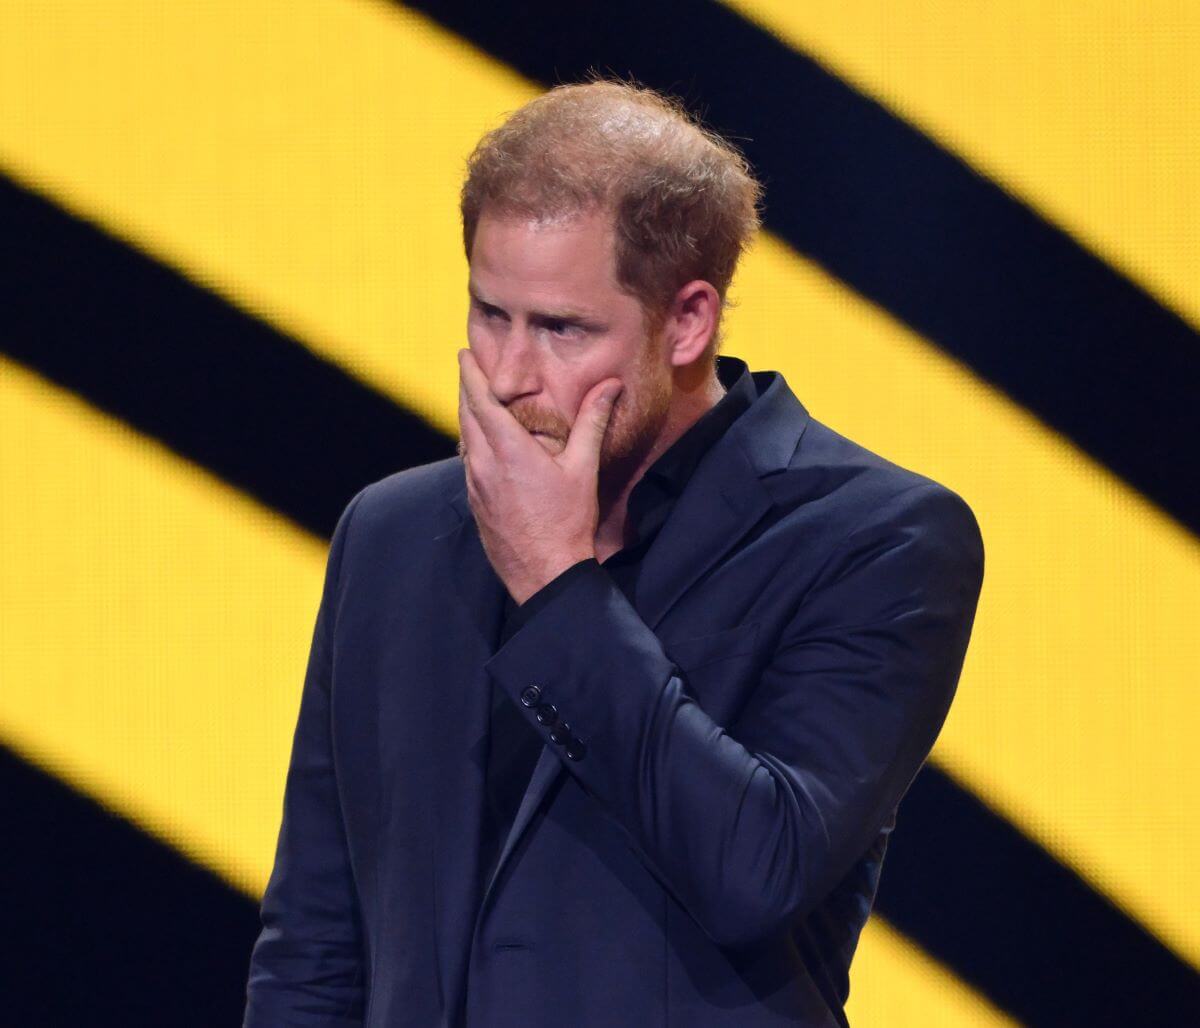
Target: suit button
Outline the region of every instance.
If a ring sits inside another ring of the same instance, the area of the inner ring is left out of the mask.
[[[582,740],[576,739],[571,739],[566,747],[565,752],[570,759],[578,761],[586,754],[586,747]]]
[[[557,744],[566,744],[570,739],[570,726],[565,721],[561,721],[551,729],[549,735],[551,740]]]
[[[540,688],[535,685],[531,685],[522,690],[520,697],[521,703],[528,708],[534,706],[539,702],[540,696]]]
[[[557,709],[552,703],[545,703],[538,706],[536,713],[536,718],[541,725],[553,724],[557,717]]]

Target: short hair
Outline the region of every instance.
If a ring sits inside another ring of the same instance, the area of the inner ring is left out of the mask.
[[[739,259],[761,225],[762,188],[739,150],[691,116],[678,99],[636,84],[592,75],[587,82],[558,85],[516,110],[500,125],[483,136],[469,157],[460,200],[465,253],[469,262],[477,224],[485,204],[494,214],[552,221],[592,211],[612,212],[615,242],[615,274],[618,286],[641,302],[646,330],[656,335],[680,286],[699,278],[712,284],[720,299],[716,326],[704,355],[712,361],[720,347],[723,312],[733,305],[726,295]]]

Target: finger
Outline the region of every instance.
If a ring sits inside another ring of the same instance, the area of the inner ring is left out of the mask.
[[[565,448],[565,454],[568,461],[592,468],[598,468],[603,441],[617,398],[624,389],[619,379],[609,379],[594,386],[586,396],[573,426]]]
[[[482,498],[470,475],[466,477],[466,490],[469,504],[473,510],[478,510],[482,509]]]
[[[465,451],[464,460],[468,457],[473,461],[473,465],[468,465],[468,471],[479,466],[491,451],[490,443],[481,428],[468,402],[464,384],[460,378],[459,405],[459,417],[461,441],[460,450]]]
[[[464,387],[466,401],[479,428],[488,439],[491,449],[502,457],[510,446],[519,447],[526,444],[537,445],[516,419],[491,391],[490,384],[470,349],[459,349],[458,354],[460,369],[460,381]]]

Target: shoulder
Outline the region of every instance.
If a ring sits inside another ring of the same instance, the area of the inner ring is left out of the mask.
[[[852,549],[883,537],[915,536],[955,550],[963,561],[982,567],[984,542],[975,512],[960,493],[929,476],[893,462],[810,416],[801,440],[786,469],[766,482],[778,503],[811,526],[814,517],[825,526],[827,542],[838,549]]]
[[[385,531],[424,532],[434,535],[457,525],[457,516],[448,502],[465,485],[465,475],[461,457],[453,457],[396,471],[363,487],[348,503],[342,517],[347,521],[352,514],[354,535],[373,534],[381,529]]]

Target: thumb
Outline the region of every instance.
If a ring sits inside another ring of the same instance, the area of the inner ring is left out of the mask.
[[[598,465],[602,443],[617,398],[623,390],[623,384],[617,379],[611,379],[595,386],[589,393],[582,407],[582,416],[577,418],[565,449],[573,461],[581,459],[590,464]]]

